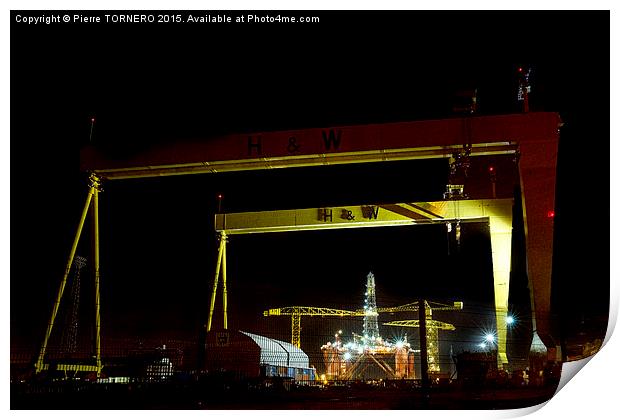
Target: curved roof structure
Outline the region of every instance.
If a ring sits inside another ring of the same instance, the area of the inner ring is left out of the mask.
[[[280,366],[300,368],[309,368],[309,358],[302,350],[294,346],[290,343],[242,331],[238,331],[252,339],[260,348],[260,364],[267,364],[275,366]]]

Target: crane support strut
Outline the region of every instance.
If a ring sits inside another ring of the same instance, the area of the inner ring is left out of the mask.
[[[93,213],[93,229],[94,249],[95,271],[95,360],[96,365],[93,369],[99,378],[102,369],[101,356],[100,325],[99,260],[99,236],[98,213],[98,195],[101,190],[101,178],[92,172],[89,178],[89,190],[69,255],[63,278],[62,279],[47,327],[43,342],[41,346],[35,367],[35,373],[39,373],[49,367],[44,361],[48,346],[49,339],[51,335],[67,281],[74,259],[85,221],[92,203]]]
[[[214,280],[210,303],[208,320],[207,331],[211,331],[217,291],[220,274],[221,271],[222,279],[223,317],[223,328],[228,329],[227,320],[227,300],[226,267],[226,251],[227,235],[225,231],[219,234],[219,246]]]

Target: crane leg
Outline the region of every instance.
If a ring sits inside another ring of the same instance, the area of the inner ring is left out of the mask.
[[[44,338],[35,367],[36,374],[40,372],[44,369],[44,359],[48,343],[63,294],[70,271],[86,217],[90,206],[91,200],[96,191],[99,186],[100,180],[95,174],[92,174],[90,178],[89,191],[82,213],[74,239],[70,252],[64,275],[58,290],[57,295],[48,324]]]
[[[222,261],[222,279],[223,301],[223,326],[226,330],[228,326],[227,321],[227,287],[226,254],[226,235],[224,232],[222,235],[223,248]]]
[[[207,327],[207,331],[211,330],[213,314],[214,310],[216,294],[220,271],[224,247],[225,247],[225,240],[224,235],[220,235],[220,240],[217,261],[215,274],[210,304],[209,314]]]
[[[512,213],[500,216],[493,216],[489,218],[490,222],[490,229],[493,271],[497,336],[497,362],[500,369],[504,367],[508,362],[506,350],[507,344],[506,340],[507,334],[507,326],[506,321],[508,306],[509,284],[510,277],[511,257],[512,221]]]
[[[429,313],[427,310],[427,303],[425,299],[420,299],[418,305],[419,336],[420,344],[420,356],[421,378],[422,389],[427,391],[429,384],[429,375],[428,352],[427,319]]]
[[[101,328],[100,321],[100,271],[99,248],[99,234],[98,211],[98,198],[99,190],[95,188],[93,199],[93,221],[94,243],[94,259],[95,281],[95,330],[96,335],[95,337],[97,377],[100,377],[102,368],[101,357],[101,341],[100,332]]]
[[[436,326],[432,325],[427,325],[427,346],[428,368],[429,372],[437,373],[441,371],[439,360],[439,339],[438,330]]]
[[[291,315],[292,325],[292,337],[291,342],[295,347],[300,348],[301,346],[300,340],[301,328],[301,315],[298,313],[294,313]]]

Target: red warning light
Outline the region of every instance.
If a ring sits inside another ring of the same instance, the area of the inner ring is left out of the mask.
[[[222,199],[222,194],[218,194],[217,198],[220,199]]]
[[[489,167],[489,172],[494,172],[495,168],[492,166]]]
[[[95,118],[93,117],[91,117],[91,123],[94,123],[95,122]]]
[[[518,72],[522,72],[523,71],[522,67],[519,67],[518,70]]]
[[[554,218],[555,216],[555,212],[552,210],[551,210],[547,212],[547,217],[550,218]]]

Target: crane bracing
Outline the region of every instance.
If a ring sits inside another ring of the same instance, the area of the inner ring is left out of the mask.
[[[443,330],[447,330],[454,331],[455,329],[454,325],[440,321],[432,320],[427,320],[427,328],[435,328]],[[398,321],[392,321],[382,325],[399,326],[406,327],[419,328],[419,320],[402,320]]]
[[[291,316],[292,333],[291,336],[291,343],[298,348],[300,348],[301,340],[300,341],[301,329],[301,316],[338,316],[342,317],[347,316],[365,316],[364,312],[315,307],[297,306],[270,309],[263,312],[263,316]]]

